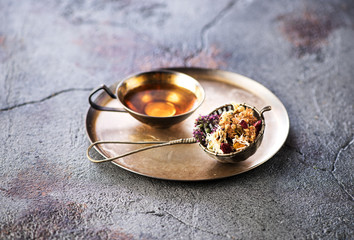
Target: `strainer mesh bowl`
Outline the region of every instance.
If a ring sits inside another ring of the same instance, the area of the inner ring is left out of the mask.
[[[227,163],[233,163],[243,161],[253,155],[261,144],[263,138],[265,126],[265,122],[263,112],[271,110],[270,106],[265,107],[260,111],[254,107],[244,103],[239,105],[253,110],[253,114],[257,119],[262,121],[261,129],[259,131],[254,142],[250,143],[250,145],[238,152],[233,152],[225,154],[216,153],[209,150],[206,146],[201,143],[199,143],[200,146],[206,153],[220,162]],[[221,116],[222,113],[227,111],[234,110],[234,106],[231,104],[226,104],[217,108],[210,113],[210,115],[216,115]]]

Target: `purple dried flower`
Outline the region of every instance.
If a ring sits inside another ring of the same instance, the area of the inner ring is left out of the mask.
[[[205,135],[201,130],[197,129],[196,128],[193,132],[193,137],[199,142],[204,145],[205,143]]]
[[[240,124],[243,129],[247,129],[248,127],[248,126],[247,122],[242,119],[239,124]]]
[[[257,135],[260,130],[262,126],[262,120],[258,120],[254,125],[254,126],[256,129],[256,130]]]
[[[227,143],[221,143],[220,148],[223,152],[225,154],[231,153],[232,151],[232,150],[231,146]]]
[[[218,125],[219,120],[219,116],[217,115],[206,115],[204,116],[200,115],[195,121],[193,133],[194,138],[199,142],[204,145],[206,144],[205,141],[205,139],[208,132],[209,134],[215,131]]]

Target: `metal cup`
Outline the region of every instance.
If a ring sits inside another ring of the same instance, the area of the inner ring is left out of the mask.
[[[184,120],[187,118],[201,105],[205,98],[205,94],[204,90],[198,81],[190,76],[182,73],[165,70],[158,70],[156,71],[144,72],[127,78],[119,83],[114,93],[106,85],[102,85],[92,92],[89,97],[89,102],[92,108],[102,111],[121,112],[126,112],[141,122],[157,128],[167,128]],[[143,111],[138,111],[130,105],[126,98],[137,90],[142,89],[156,88],[158,86],[163,89],[168,86],[169,92],[160,96],[156,96],[160,99],[153,99],[155,96],[143,96],[142,99],[140,108],[145,110]],[[97,105],[92,99],[94,94],[103,89],[111,98],[116,99],[123,105],[123,108],[113,108]],[[182,99],[173,89],[177,89],[175,91],[183,92],[194,95],[193,102],[186,102],[186,99]],[[191,105],[190,109],[176,111],[176,106],[182,102],[184,104]],[[161,111],[160,107],[167,107],[167,116],[162,116],[156,115],[153,113]],[[145,106],[144,104],[150,104]]]

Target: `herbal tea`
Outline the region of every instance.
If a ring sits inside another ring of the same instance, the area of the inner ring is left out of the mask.
[[[145,85],[134,89],[127,93],[124,99],[124,104],[132,110],[141,114],[145,114],[150,116],[159,117],[167,117],[182,114],[192,109],[197,99],[194,93],[184,88],[176,86],[171,84],[159,85],[154,85]]]

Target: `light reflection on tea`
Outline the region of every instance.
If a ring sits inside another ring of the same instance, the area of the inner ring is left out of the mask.
[[[169,84],[159,85],[155,84],[153,85],[151,84],[138,87],[128,92],[124,98],[124,104],[129,108],[134,111],[138,113],[156,117],[168,117],[185,113],[192,109],[197,99],[194,93],[184,88],[175,85]]]

